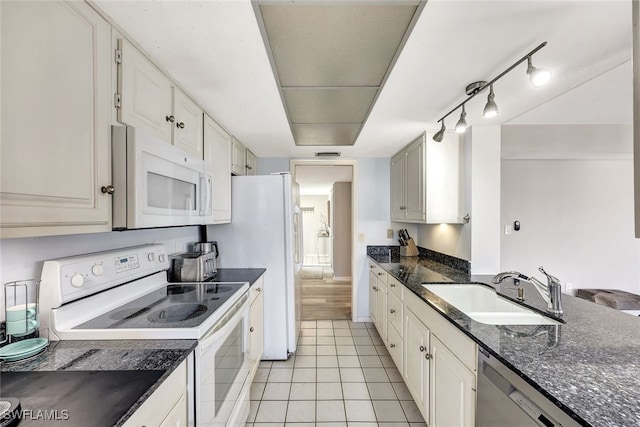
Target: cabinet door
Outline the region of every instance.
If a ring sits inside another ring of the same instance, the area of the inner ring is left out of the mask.
[[[378,288],[377,295],[376,326],[380,336],[383,340],[387,340],[387,287],[381,280],[377,279],[377,286]]]
[[[369,311],[372,322],[376,325],[377,317],[377,311],[378,307],[377,303],[378,287],[378,281],[376,272],[374,267],[373,269],[370,269],[369,280]]]
[[[263,293],[260,292],[250,307],[249,322],[250,326],[249,333],[250,346],[249,357],[252,371],[257,368],[258,363],[259,363],[263,353],[264,321],[263,317],[264,305],[264,300]]]
[[[426,220],[425,191],[425,143],[423,135],[408,147],[406,151],[405,162],[405,220],[410,221],[423,222]]]
[[[203,113],[202,109],[179,89],[173,86],[173,113],[175,121],[172,125],[172,144],[199,158],[203,159]]]
[[[186,427],[188,424],[188,415],[187,400],[186,395],[182,395],[178,402],[175,405],[167,416],[160,425],[159,427]]]
[[[391,159],[390,168],[390,177],[391,183],[390,190],[391,220],[402,221],[405,219],[405,154],[406,153],[402,152]]]
[[[246,175],[246,163],[245,165],[246,158],[245,147],[234,137],[232,137],[233,152],[232,153],[232,173],[235,175]]]
[[[101,193],[101,187],[111,184],[110,120],[113,97],[111,86],[111,26],[85,2],[18,2],[0,2],[1,75],[0,194],[0,238],[111,231],[111,195]]]
[[[405,305],[404,314],[404,380],[425,420],[429,420],[429,384],[430,380],[429,361],[429,351],[430,331]]]
[[[476,377],[436,336],[432,336],[430,349],[431,357],[431,377],[432,381],[430,393],[431,399],[431,411],[429,425],[433,427],[462,426],[474,427],[475,423],[475,399]]]
[[[463,223],[464,191],[463,141],[460,134],[446,131],[442,143],[436,144],[428,144],[426,151],[426,207],[427,211],[426,218],[427,223]]]
[[[119,39],[119,45],[122,55],[118,70],[118,91],[121,97],[121,106],[118,113],[118,121],[124,124],[135,127],[142,128],[169,143],[171,142],[172,120],[176,121],[172,116],[172,83],[164,74],[139,51],[125,39]]]
[[[208,116],[204,115],[204,149],[205,169],[213,178],[212,193],[213,223],[226,223],[231,222],[231,159],[232,147],[231,136],[227,134],[224,130]]]
[[[256,175],[257,173],[257,160],[255,155],[248,149],[246,149],[245,166],[247,176],[248,175]]]

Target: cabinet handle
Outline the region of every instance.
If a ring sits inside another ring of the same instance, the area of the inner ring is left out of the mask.
[[[171,123],[175,122],[175,117],[172,115],[168,115],[170,116],[166,116],[166,120],[167,122],[171,122]]]
[[[101,188],[101,192],[105,194],[110,194],[110,195],[114,194],[115,190],[115,188],[111,185],[107,185],[109,186],[102,186]]]
[[[178,122],[176,125],[177,127],[181,129],[185,128],[185,123],[183,122]]]
[[[261,288],[259,286],[257,289],[256,287],[256,292],[261,292]]]
[[[425,355],[425,359],[430,360],[432,357],[432,355],[428,353]]]
[[[376,267],[374,265],[370,265],[370,269],[372,269]]]
[[[373,285],[373,290],[377,292],[378,290],[378,288],[374,286]]]
[[[382,272],[378,272],[378,276],[381,276],[385,273]]]
[[[425,347],[421,345],[419,348],[420,350],[420,352],[424,352],[426,349]]]
[[[393,310],[392,308],[390,311],[391,314],[394,314],[395,312],[394,308]]]
[[[400,210],[406,210],[406,206],[400,206]]]
[[[390,287],[395,287],[395,285],[396,284],[392,283],[391,282]]]
[[[254,327],[250,327],[250,332],[254,332]]]
[[[392,343],[388,346],[391,348],[395,348],[395,344]]]

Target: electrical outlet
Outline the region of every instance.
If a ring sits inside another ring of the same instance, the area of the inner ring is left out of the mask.
[[[358,233],[358,242],[363,243],[365,242],[365,234],[363,233]]]
[[[392,239],[394,234],[394,230],[392,229],[387,229],[387,237],[388,239]]]

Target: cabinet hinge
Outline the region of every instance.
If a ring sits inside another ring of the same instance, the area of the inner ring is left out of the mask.
[[[115,63],[117,64],[121,64],[122,62],[122,52],[120,49],[116,49],[115,52]]]
[[[117,93],[115,93],[114,96],[114,104],[115,108],[121,108],[121,95]]]

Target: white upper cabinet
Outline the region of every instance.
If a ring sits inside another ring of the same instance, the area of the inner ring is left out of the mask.
[[[172,136],[172,126],[175,122],[172,106],[172,81],[139,51],[125,39],[118,39],[118,45],[121,55],[118,68],[118,92],[120,99],[118,114],[118,121],[129,126],[143,128],[154,135],[170,143]]]
[[[213,223],[226,223],[231,222],[231,169],[232,147],[232,138],[216,123],[208,116],[204,114],[204,149],[205,171],[211,175],[213,180],[212,191]]]
[[[234,137],[232,137],[232,173],[235,175],[247,175],[246,162],[246,150],[244,146]]]
[[[166,75],[129,42],[125,39],[118,39],[118,45],[120,54],[118,70],[118,93],[116,97],[116,104],[118,108],[118,121],[131,127],[141,128],[199,158],[203,158],[203,110],[171,81]]]
[[[463,188],[462,139],[457,133],[446,133],[442,143],[437,143],[424,133],[391,158],[391,217],[392,221],[423,223],[463,223],[463,205],[464,195]]]
[[[111,196],[101,192],[101,187],[111,185],[110,119],[113,96],[111,85],[111,67],[113,55],[111,47],[111,26],[86,3],[57,1],[37,2],[0,2],[1,59],[2,67],[1,81],[0,192],[0,238],[111,231]]]
[[[255,155],[249,149],[245,149],[245,163],[246,175],[256,175],[257,173],[257,160]]]
[[[203,110],[177,87],[173,87],[173,114],[175,121],[172,125],[172,143],[176,146],[193,155],[199,158],[203,158]]]

